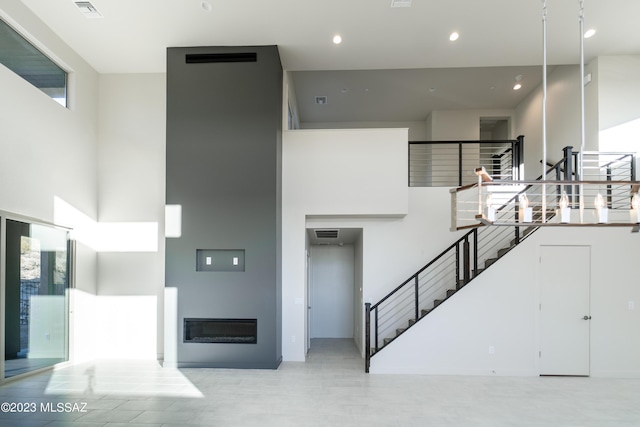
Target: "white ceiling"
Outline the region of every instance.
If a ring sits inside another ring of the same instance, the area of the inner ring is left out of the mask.
[[[167,46],[278,45],[284,70],[293,71],[302,121],[402,121],[423,120],[431,109],[474,108],[512,108],[540,81],[542,57],[542,0],[414,0],[411,8],[390,8],[391,0],[209,0],[211,11],[203,10],[200,0],[91,0],[104,18],[86,19],[71,0],[22,0],[25,4],[100,73],[136,73],[165,72]],[[597,34],[584,42],[587,61],[601,55],[640,54],[640,34],[637,30],[640,0],[585,0],[585,28],[596,28]],[[553,65],[579,63],[579,0],[548,0],[548,60]],[[328,95],[329,103],[322,111],[312,106],[315,95]],[[523,74],[524,89],[514,95],[512,88],[516,74]],[[453,43],[447,38],[452,31],[460,32],[460,39]],[[338,33],[344,38],[342,44],[334,45],[331,38]]]

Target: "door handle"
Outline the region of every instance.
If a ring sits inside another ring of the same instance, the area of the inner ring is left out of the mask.
[[[586,315],[581,319],[586,320],[590,320],[591,318],[591,316],[588,316]]]

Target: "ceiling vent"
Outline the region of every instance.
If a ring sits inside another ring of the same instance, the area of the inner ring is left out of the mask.
[[[257,52],[240,52],[238,53],[214,53],[192,54],[187,54],[185,57],[185,62],[189,64],[216,63],[224,63],[247,62],[257,62]]]
[[[339,230],[337,229],[315,229],[314,231],[317,238],[320,239],[336,239],[338,238]]]
[[[76,5],[86,18],[102,18],[102,16],[98,10],[96,9],[94,5],[87,1],[76,1],[75,3]]]
[[[413,0],[392,0],[391,2],[391,6],[392,8],[407,7],[411,7],[412,1]]]
[[[327,96],[316,96],[315,99],[315,103],[318,105],[326,105],[327,103]]]

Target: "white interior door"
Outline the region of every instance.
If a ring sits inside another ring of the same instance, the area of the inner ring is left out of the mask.
[[[590,351],[590,246],[541,246],[540,251],[540,329],[540,375],[566,375],[589,376]]]
[[[311,338],[353,338],[354,272],[354,250],[352,244],[342,246],[311,246],[311,293],[312,299],[311,322]]]

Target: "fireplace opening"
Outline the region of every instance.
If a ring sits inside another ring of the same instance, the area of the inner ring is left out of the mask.
[[[226,343],[257,344],[257,319],[213,319],[191,318],[184,318],[184,337],[183,342],[188,343]]]

